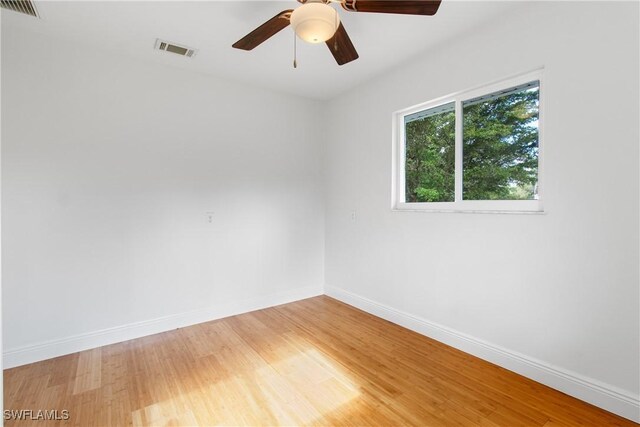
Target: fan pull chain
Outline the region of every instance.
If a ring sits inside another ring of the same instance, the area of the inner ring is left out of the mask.
[[[294,46],[293,57],[294,55],[293,63],[293,67],[294,69],[297,68],[297,39],[296,34],[297,33],[293,32],[294,42]]]

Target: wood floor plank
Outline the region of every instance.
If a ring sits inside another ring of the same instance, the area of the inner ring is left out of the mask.
[[[97,348],[80,353],[77,366],[75,377],[73,394],[78,394],[97,389],[101,386],[102,357],[101,359],[102,350],[101,348]]]
[[[638,425],[499,367],[327,297],[318,297],[205,323],[6,370],[4,377],[4,409],[68,410],[71,419],[45,422],[6,420],[5,426],[51,425],[56,426],[207,426],[211,425],[408,426],[452,426],[517,427],[617,426],[628,427]]]

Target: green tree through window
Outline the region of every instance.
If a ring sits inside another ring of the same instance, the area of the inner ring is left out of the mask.
[[[462,193],[457,198],[464,200],[484,201],[499,200],[536,200],[538,184],[539,110],[539,80],[475,98],[441,105],[404,116],[405,168],[405,203],[434,202],[454,202],[456,198],[456,124],[456,109],[461,107],[462,125],[461,145],[462,151],[462,168],[458,173],[462,178]]]
[[[502,96],[490,97],[486,100],[463,102],[463,200],[529,200],[537,198],[538,160],[538,86]]]
[[[443,111],[438,113],[428,110],[423,113],[421,118],[405,118],[406,159],[405,168],[406,185],[405,183],[406,202],[449,202],[454,201],[455,184],[455,114],[453,104],[448,104]]]

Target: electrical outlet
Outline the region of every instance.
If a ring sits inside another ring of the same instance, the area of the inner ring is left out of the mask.
[[[350,215],[352,221],[356,221],[356,212],[357,211],[353,210]]]
[[[207,223],[213,223],[214,216],[214,212],[206,212],[205,214]]]

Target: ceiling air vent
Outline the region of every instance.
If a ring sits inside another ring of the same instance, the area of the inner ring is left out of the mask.
[[[188,47],[179,45],[172,43],[159,39],[157,39],[155,45],[155,49],[173,53],[183,56],[192,57],[196,54],[196,50]]]
[[[2,8],[9,9],[21,13],[36,17],[38,16],[34,3],[30,0],[0,0],[0,4]]]

